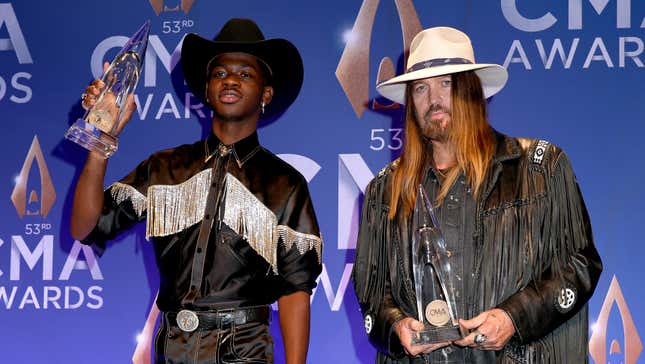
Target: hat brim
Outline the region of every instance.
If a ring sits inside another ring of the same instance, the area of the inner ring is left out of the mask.
[[[261,118],[270,118],[279,116],[294,102],[301,88],[304,75],[303,63],[300,54],[293,44],[284,39],[269,39],[256,42],[229,42],[209,40],[191,33],[184,38],[181,51],[181,63],[184,77],[188,87],[199,100],[206,105],[210,106],[206,100],[206,88],[209,62],[214,57],[221,54],[238,52],[250,54],[262,60],[271,70],[271,85],[274,90],[272,101],[266,106]]]
[[[501,90],[508,80],[508,72],[504,67],[494,64],[453,64],[426,68],[396,76],[377,85],[376,89],[382,96],[401,104],[405,104],[406,98],[406,84],[411,81],[421,79],[468,71],[474,71],[481,80],[483,91],[485,98],[489,98]]]

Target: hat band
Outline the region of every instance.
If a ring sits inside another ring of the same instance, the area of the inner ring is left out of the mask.
[[[422,69],[434,67],[439,66],[461,64],[474,64],[470,60],[462,58],[436,58],[416,63],[407,69],[406,73],[417,71]]]

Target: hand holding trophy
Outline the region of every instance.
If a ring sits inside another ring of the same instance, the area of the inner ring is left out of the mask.
[[[131,105],[133,94],[139,79],[147,47],[150,26],[150,22],[146,21],[142,27],[131,37],[107,68],[100,80],[95,81],[87,88],[83,98],[83,105],[87,110],[83,118],[76,121],[65,133],[66,138],[73,141],[87,149],[107,158],[114,154],[118,147],[118,141],[116,137],[127,121],[132,110],[128,110],[128,105]]]

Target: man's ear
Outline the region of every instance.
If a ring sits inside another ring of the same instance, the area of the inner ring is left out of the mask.
[[[272,86],[265,86],[263,91],[262,98],[262,102],[266,105],[268,105],[271,101],[272,100],[274,91]]]

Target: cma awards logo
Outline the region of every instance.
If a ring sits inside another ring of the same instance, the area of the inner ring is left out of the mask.
[[[14,54],[19,68],[24,65],[34,64],[33,60],[23,32],[18,19],[11,3],[0,3],[0,58],[7,52]],[[18,72],[10,71],[5,59],[0,70],[0,106],[5,99],[12,103],[21,104],[29,102],[32,98],[32,90],[28,82],[32,77],[31,73],[20,70]],[[4,33],[8,34],[8,38],[1,38]]]
[[[175,12],[182,11],[187,15],[193,5],[194,0],[169,1],[161,0],[149,0],[150,4],[152,7],[156,15],[158,16],[162,13]],[[167,5],[172,2],[174,6],[170,5]]]
[[[19,176],[16,179],[16,184],[11,195],[11,200],[21,220],[26,215],[38,215],[47,216],[56,198],[56,194],[40,145],[35,135]],[[40,177],[40,194],[34,189],[27,193],[29,174],[34,161],[36,161]]]
[[[379,0],[364,0],[362,4],[352,29],[346,36],[346,45],[335,73],[337,78],[358,118],[360,119],[368,104],[370,85],[370,44],[375,18],[379,4]],[[410,43],[412,39],[422,28],[415,8],[411,0],[395,0],[401,26],[404,58],[407,58]],[[395,69],[393,61],[388,57],[382,57],[377,74],[377,83],[395,76]],[[395,103],[383,105],[374,100],[371,104],[371,109],[386,109],[397,108],[401,106]]]
[[[545,71],[553,68],[572,69],[586,69],[594,66],[608,68],[644,67],[642,54],[645,49],[642,36],[642,30],[645,26],[645,18],[639,18],[632,13],[632,0],[568,0],[568,2],[535,2],[515,0],[501,0],[501,8],[503,16],[512,27],[525,33],[537,33],[549,30],[559,22],[566,22],[568,33],[564,33],[565,37],[548,40],[541,37],[533,40],[513,40],[505,57],[504,67],[508,68],[513,66],[531,70],[536,67],[544,67]],[[621,35],[604,38],[602,36],[588,37],[588,31],[582,35],[581,30],[587,30],[598,27],[599,22],[594,22],[594,17],[598,17],[602,14],[609,17],[615,14],[615,28]],[[532,17],[524,13],[537,14],[541,16]],[[631,22],[635,18],[640,19],[638,23]],[[532,12],[524,11],[519,10],[530,8]],[[555,5],[559,8],[549,8]],[[608,5],[614,2],[614,6]]]
[[[593,332],[589,344],[589,349],[591,356],[595,363],[600,364],[635,364],[641,354],[643,347],[639,334],[635,325],[619,284],[617,279],[614,275],[606,296],[597,321],[592,327]],[[620,317],[620,323],[622,327],[623,348],[617,338],[611,338],[611,342],[609,350],[609,360],[607,357],[607,333],[610,320],[609,320],[613,305],[617,306]]]
[[[0,265],[0,310],[49,309],[63,309],[70,310],[83,308],[98,309],[103,306],[102,287],[92,283],[103,280],[103,276],[95,256],[91,248],[75,241],[67,256],[60,272],[54,270],[61,265],[55,263],[55,256],[61,252],[55,248],[55,237],[52,233],[55,226],[43,220],[49,214],[56,198],[56,192],[37,137],[35,136],[29,149],[21,170],[15,181],[15,186],[11,196],[11,200],[21,220],[28,219],[20,228],[23,233],[10,236],[10,245],[0,238],[0,249],[10,249],[8,273]],[[75,282],[84,282],[77,285],[68,284],[74,272]],[[85,277],[75,272],[80,270],[90,272]],[[37,173],[37,179],[32,176]]]

